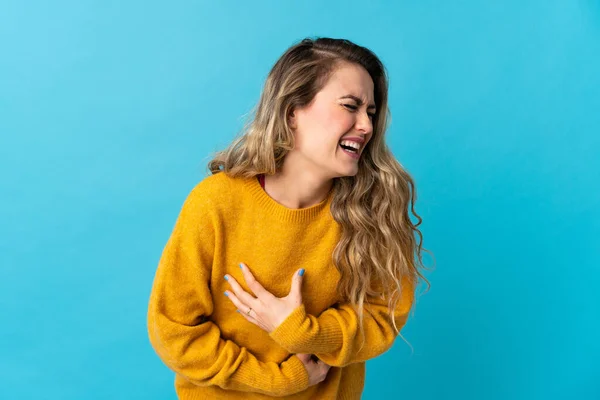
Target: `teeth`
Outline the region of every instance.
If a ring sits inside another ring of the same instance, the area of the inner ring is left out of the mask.
[[[357,150],[357,151],[359,150],[361,146],[359,143],[352,141],[341,141],[340,144],[346,146],[351,147]]]

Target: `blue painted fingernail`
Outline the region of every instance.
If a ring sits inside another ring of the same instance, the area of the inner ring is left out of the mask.
[[[243,266],[241,262],[239,265],[240,269],[243,269]]]
[[[224,278],[227,282],[228,280],[228,276],[224,276]]]
[[[235,311],[238,313],[241,311],[238,309]]]
[[[303,276],[305,271],[306,270],[302,269],[299,271],[299,275],[302,276]]]
[[[227,292],[224,292],[224,295],[228,297],[228,296]]]

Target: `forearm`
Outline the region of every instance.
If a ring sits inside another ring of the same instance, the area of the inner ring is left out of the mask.
[[[148,328],[150,341],[157,354],[168,367],[194,384],[201,386],[215,385],[224,389],[259,393],[275,396],[291,395],[308,388],[308,377],[305,367],[297,357],[293,356],[281,364],[273,362],[262,362],[246,349],[229,340],[222,340],[218,327],[213,323],[208,321],[196,326],[189,326],[175,323],[159,313],[149,313]]]
[[[287,350],[294,353],[309,353],[314,354],[326,363],[333,366],[342,366],[356,362],[361,362],[379,356],[390,348],[398,335],[396,328],[400,331],[406,322],[412,305],[413,297],[412,287],[409,287],[401,296],[394,311],[395,328],[390,318],[387,300],[379,300],[364,305],[363,318],[363,331],[360,330],[358,314],[353,306],[349,304],[344,304],[327,309],[317,317],[307,314],[303,305],[295,309],[281,325],[270,334],[275,341]]]

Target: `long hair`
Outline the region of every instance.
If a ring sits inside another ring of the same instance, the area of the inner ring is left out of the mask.
[[[339,62],[355,63],[365,68],[373,80],[376,111],[373,121],[373,135],[361,154],[357,176],[334,178],[331,212],[334,219],[340,224],[342,233],[333,253],[333,261],[341,276],[337,288],[339,293],[356,308],[362,334],[364,305],[369,296],[387,297],[391,322],[398,333],[394,312],[403,290],[413,291],[419,278],[430,284],[420,271],[424,267],[422,257],[422,235],[418,227],[423,221],[415,211],[416,191],[413,179],[395,158],[385,143],[384,136],[389,120],[387,75],[384,66],[373,52],[344,39],[321,38],[313,39],[307,38],[289,48],[278,60],[269,73],[252,120],[227,149],[216,154],[208,166],[213,174],[224,172],[231,176],[251,178],[259,174],[275,174],[281,167],[286,154],[294,148],[294,135],[288,124],[288,117],[295,108],[308,105],[323,87]],[[417,223],[411,221],[409,211],[415,216]]]

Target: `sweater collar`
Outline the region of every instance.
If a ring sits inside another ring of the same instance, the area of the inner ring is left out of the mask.
[[[246,185],[250,193],[267,212],[287,222],[292,222],[305,223],[317,219],[323,218],[331,215],[330,209],[333,196],[334,189],[333,185],[326,198],[319,203],[309,207],[298,209],[289,208],[279,203],[267,194],[256,177],[253,177],[246,180]]]

